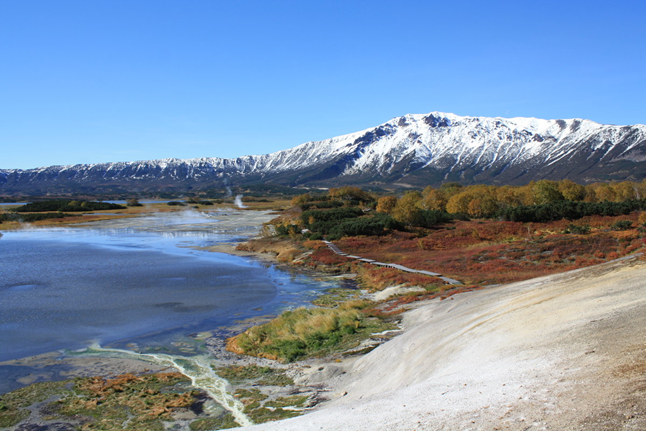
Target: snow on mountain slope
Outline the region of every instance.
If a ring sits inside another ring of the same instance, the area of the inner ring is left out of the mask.
[[[446,158],[455,160],[452,165],[445,166],[450,172],[466,160],[472,160],[473,164],[487,167],[502,161],[513,164],[539,157],[542,163],[547,165],[555,163],[579,149],[585,143],[592,142],[590,149],[596,150],[605,142],[609,140],[614,144],[606,150],[606,154],[632,129],[613,126],[604,126],[585,120],[545,120],[518,118],[511,119],[460,117],[449,114],[434,113],[428,116],[410,115],[392,121],[379,127],[388,132],[386,136],[370,147],[347,173],[377,166],[388,167],[384,155],[394,155],[393,162],[409,154],[414,156],[416,161],[425,163],[425,166],[431,166]],[[645,126],[639,126],[643,141]],[[629,151],[634,145],[626,147],[623,152]]]
[[[583,119],[549,120],[530,118],[500,118],[470,117],[438,112],[427,114],[405,115],[370,129],[317,142],[308,142],[293,148],[264,155],[253,155],[230,159],[217,158],[177,159],[45,167],[28,170],[0,169],[0,189],[12,191],[36,188],[46,190],[51,186],[73,188],[76,183],[90,188],[108,184],[134,185],[150,189],[163,185],[191,184],[197,187],[213,187],[228,179],[238,184],[253,182],[271,182],[289,185],[335,184],[347,181],[355,183],[385,183],[404,180],[416,184],[436,184],[443,181],[502,183],[519,183],[542,178],[570,178],[581,183],[609,179],[643,179],[646,175],[642,161],[646,160],[646,125],[624,126],[603,125]]]

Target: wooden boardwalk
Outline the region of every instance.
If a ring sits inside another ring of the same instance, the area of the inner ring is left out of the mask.
[[[411,273],[416,273],[436,277],[441,279],[449,284],[456,285],[462,284],[460,281],[446,277],[438,273],[429,271],[412,269],[402,265],[390,263],[384,263],[354,255],[350,255],[343,252],[334,244],[326,240],[322,240],[335,254],[360,261],[370,264],[379,266],[388,267]]]

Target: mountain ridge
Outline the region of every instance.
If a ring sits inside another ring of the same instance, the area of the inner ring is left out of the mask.
[[[472,117],[440,112],[409,114],[394,118],[378,126],[320,141],[310,141],[289,149],[261,155],[249,155],[231,159],[212,157],[185,159],[171,158],[139,161],[49,166],[31,169],[0,169],[0,194],[41,192],[100,191],[105,188],[141,191],[219,188],[231,183],[238,185],[261,183],[306,187],[322,187],[346,184],[378,186],[404,182],[414,186],[438,185],[449,180],[465,183],[520,184],[539,179],[569,179],[583,183],[611,180],[640,180],[646,177],[646,125],[619,126],[600,124],[586,119],[548,120],[533,118]]]

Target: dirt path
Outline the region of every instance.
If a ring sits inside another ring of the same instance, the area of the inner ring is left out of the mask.
[[[604,430],[646,430],[646,263],[628,260],[454,296],[444,301],[433,300],[408,313],[403,321],[407,332],[352,363],[327,366],[318,372],[333,389],[336,399],[323,409],[300,418],[249,428],[263,430]]]

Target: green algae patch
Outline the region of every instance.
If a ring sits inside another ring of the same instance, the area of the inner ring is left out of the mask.
[[[261,423],[294,417],[302,414],[306,403],[316,393],[309,390],[306,394],[283,396],[294,392],[294,380],[283,370],[265,366],[250,365],[246,366],[231,366],[216,369],[217,374],[228,380],[233,387],[230,393],[244,405],[243,411],[254,423]]]
[[[56,382],[37,383],[0,396],[0,428],[13,427],[26,420],[36,424],[41,423],[45,426],[53,421],[66,425],[69,429],[113,431],[120,430],[143,431],[162,431],[170,426],[188,427],[192,430],[210,430],[231,428],[239,426],[228,411],[212,417],[204,412],[203,406],[208,398],[205,393],[191,386],[189,379],[180,373],[169,372],[143,375],[126,374],[112,378],[92,377]]]
[[[213,418],[206,418],[200,419],[193,421],[189,426],[190,431],[209,431],[214,430],[235,428],[240,426],[235,420],[232,414],[229,413],[221,417]]]
[[[31,385],[0,396],[0,427],[8,427],[13,426],[30,416],[30,411],[26,409],[34,404],[45,401],[51,397],[58,395],[62,396],[73,392],[66,388],[69,382],[62,382],[40,382]]]
[[[274,409],[270,409],[265,407],[261,407],[247,412],[247,415],[256,423],[262,423],[271,421],[275,421],[299,416],[303,413],[298,411],[284,409],[280,408]]]
[[[188,408],[195,403],[198,391],[179,387],[178,384],[189,382],[186,377],[178,373],[159,373],[149,375],[139,376],[127,374],[111,379],[105,379],[98,377],[77,379],[74,388],[75,396],[70,396],[58,402],[56,413],[65,417],[85,417],[88,422],[86,429],[148,429],[152,430],[163,429],[162,420],[170,420],[172,411],[182,408]]]
[[[236,366],[224,367],[215,369],[216,373],[221,377],[233,384],[239,383],[248,380],[253,380],[258,379],[266,374],[270,373],[274,370],[269,367],[262,367],[254,365],[248,366]]]
[[[244,412],[250,419],[256,423],[261,423],[289,418],[298,416],[302,414],[301,410],[284,409],[283,407],[301,407],[309,397],[306,395],[302,396],[280,397],[274,400],[265,401],[270,397],[256,388],[250,389],[239,389],[235,391],[234,396],[242,402],[244,406]]]
[[[258,380],[258,385],[269,386],[280,386],[282,387],[294,385],[294,380],[281,371],[277,371],[267,375]]]
[[[269,407],[280,408],[292,406],[295,407],[302,407],[309,398],[307,395],[292,395],[294,396],[281,397],[269,402],[265,403],[265,406]]]
[[[234,396],[239,399],[243,404],[245,406],[244,411],[247,415],[251,411],[261,406],[262,401],[266,400],[269,396],[256,388],[252,389],[239,389],[234,392]]]
[[[356,289],[351,289],[341,287],[337,288],[331,288],[326,290],[326,293],[320,296],[313,301],[312,304],[320,307],[327,307],[331,308],[336,307],[347,301],[355,299],[359,299],[361,295],[361,291]]]
[[[242,383],[253,383],[264,386],[287,386],[294,385],[293,379],[286,375],[285,371],[265,366],[265,367],[253,365],[247,366],[236,366],[224,367],[215,369],[216,373],[221,377],[225,379],[234,385]]]

